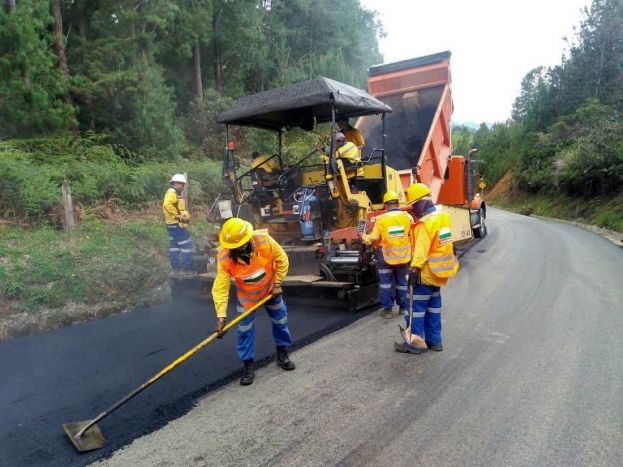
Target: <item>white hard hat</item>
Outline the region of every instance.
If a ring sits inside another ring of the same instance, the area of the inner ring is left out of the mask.
[[[170,181],[171,182],[178,182],[186,184],[187,182],[186,176],[178,173],[178,174],[173,175]]]

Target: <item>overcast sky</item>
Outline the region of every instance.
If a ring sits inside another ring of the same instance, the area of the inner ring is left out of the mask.
[[[540,65],[550,66],[558,64],[566,47],[563,37],[573,37],[573,26],[579,25],[582,7],[590,5],[590,0],[360,0],[366,8],[378,11],[387,36],[380,41],[380,49],[386,63],[447,50],[452,52],[451,65],[453,80],[454,122],[488,122],[503,121],[510,117],[512,103],[519,92],[521,80],[528,71]]]

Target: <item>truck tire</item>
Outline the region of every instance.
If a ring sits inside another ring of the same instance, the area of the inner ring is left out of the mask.
[[[475,238],[484,238],[487,234],[487,229],[485,221],[485,215],[484,210],[480,207],[478,214],[479,221],[479,225],[473,229],[473,233]]]

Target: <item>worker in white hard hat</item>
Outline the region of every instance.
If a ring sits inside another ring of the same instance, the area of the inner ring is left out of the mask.
[[[192,247],[190,234],[188,228],[190,219],[190,215],[186,209],[185,202],[182,194],[187,182],[186,176],[182,174],[174,174],[170,180],[171,187],[166,191],[164,198],[162,207],[164,213],[166,226],[169,237],[169,256],[172,269],[172,275],[190,275],[194,274],[191,268],[192,264],[191,259]]]

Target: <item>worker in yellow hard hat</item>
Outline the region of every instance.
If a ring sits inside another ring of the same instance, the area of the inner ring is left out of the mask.
[[[353,143],[360,151],[364,148],[365,144],[365,140],[361,131],[351,125],[350,124],[348,119],[340,119],[336,121],[336,122],[347,141]]]
[[[406,212],[399,209],[399,195],[394,191],[389,191],[383,196],[386,212],[375,219],[373,230],[370,235],[363,235],[362,239],[367,244],[372,244],[376,246],[377,269],[379,276],[379,297],[382,308],[380,312],[381,316],[389,319],[392,315],[394,301],[399,305],[400,313],[405,314],[408,307],[407,292],[408,286],[407,279],[411,257],[411,242],[409,237],[413,218]],[[392,288],[392,284],[395,289],[395,294]]]
[[[450,218],[448,214],[437,209],[432,199],[430,190],[425,184],[417,183],[409,186],[406,192],[407,201],[411,206],[411,212],[416,219],[412,232],[413,254],[410,264],[410,280],[413,285],[413,305],[411,325],[411,333],[418,338],[413,342],[422,342],[418,345],[411,345],[406,342],[395,344],[395,350],[402,353],[418,354],[429,350],[442,351],[441,302],[440,287],[445,286],[449,278],[455,275],[459,267],[458,261],[454,254]],[[405,321],[409,324],[409,316],[405,316]]]
[[[285,370],[295,370],[295,365],[289,358],[288,349],[293,344],[287,321],[287,311],[286,304],[282,296],[282,283],[287,274],[289,266],[288,257],[280,245],[265,231],[254,231],[252,224],[240,218],[230,218],[223,224],[219,237],[220,244],[217,254],[217,272],[212,291],[217,316],[216,331],[220,334],[225,326],[231,278],[236,282],[238,313],[243,312],[269,294],[273,297],[264,305],[272,323],[272,332],[276,347],[276,364]],[[237,353],[244,364],[240,385],[249,385],[253,383],[254,377],[255,342],[254,313],[238,323]]]
[[[186,208],[184,199],[182,195],[187,182],[186,176],[182,174],[174,174],[170,180],[170,187],[166,192],[163,201],[162,207],[169,239],[169,257],[173,276],[188,275],[193,275],[191,258],[192,248],[190,234],[188,230],[190,215]]]
[[[254,170],[262,169],[268,174],[272,174],[280,171],[280,167],[278,159],[274,156],[268,154],[264,154],[257,152],[252,152],[252,163],[251,168]]]

